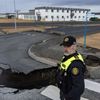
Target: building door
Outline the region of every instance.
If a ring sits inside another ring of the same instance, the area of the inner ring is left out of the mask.
[[[37,21],[41,21],[41,18],[40,14],[37,14]]]
[[[73,20],[74,14],[73,10],[71,10],[70,16],[71,20]]]

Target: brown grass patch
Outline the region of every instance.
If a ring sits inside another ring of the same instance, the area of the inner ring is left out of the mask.
[[[86,36],[86,45],[92,47],[100,49],[100,33],[95,33],[97,34],[94,34]],[[84,37],[80,37],[78,40],[78,44],[79,43],[83,44],[84,42]]]
[[[0,19],[0,23],[14,23],[15,21],[15,19],[9,19],[3,18],[5,19]],[[16,21],[17,23],[22,22],[33,22],[33,20],[26,20],[20,19],[16,19]]]
[[[50,26],[30,26],[28,27],[28,26],[22,26],[22,27],[19,27],[17,26],[17,28],[16,29],[14,27],[4,27],[0,29],[3,31],[9,34],[9,33],[13,33],[13,32],[23,32],[23,31],[31,31],[32,29],[33,31],[41,31],[41,32],[44,32],[47,29],[53,28],[53,27]],[[54,28],[55,28],[55,27]]]

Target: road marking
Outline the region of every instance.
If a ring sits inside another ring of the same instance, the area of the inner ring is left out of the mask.
[[[60,97],[59,92],[60,92],[59,88],[58,88],[55,86],[51,85],[49,86],[44,90],[41,92],[41,94],[53,100],[60,100]],[[94,82],[86,79],[85,82],[85,88],[86,88],[95,92],[96,92],[100,93],[100,83]],[[89,99],[81,97],[81,100],[89,100]]]
[[[85,82],[85,88],[86,88],[93,91],[100,93],[100,83],[94,82],[86,79]]]
[[[55,87],[57,86],[49,85],[46,89],[41,92],[41,94],[53,100],[60,100],[60,97],[59,92],[60,92],[59,88]],[[90,100],[88,99],[81,97],[81,100]]]

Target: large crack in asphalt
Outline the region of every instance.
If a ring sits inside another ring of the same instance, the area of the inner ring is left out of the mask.
[[[46,68],[46,67],[41,69],[37,69],[29,72],[29,73],[26,74],[22,72],[14,72],[10,66],[11,65],[9,65],[5,63],[1,63],[0,66],[0,85],[4,85],[2,86],[6,87],[4,86],[14,88],[18,89],[12,92],[9,93],[17,93],[19,89],[31,89],[35,88],[39,89],[39,88],[47,86],[52,84],[53,85],[57,84],[56,83],[56,79],[55,76],[57,67],[49,66],[51,67]],[[61,38],[58,38],[56,41],[56,38],[52,38],[51,41],[51,42],[47,39],[39,41],[33,44],[38,46],[33,49],[37,51],[38,50],[40,51],[41,50],[43,57],[44,55],[48,57],[48,56],[50,57],[51,56],[53,58],[52,56],[55,56],[53,55],[49,55],[47,54],[50,53],[49,54],[53,52],[50,51],[52,51],[56,48],[51,49],[50,46],[55,44],[56,45],[57,45]],[[87,55],[86,59],[86,63],[87,65],[91,65],[92,66],[94,64],[100,65],[100,58],[93,56]],[[47,51],[44,52],[44,54],[43,55],[42,49],[44,50],[45,47],[45,51],[48,47],[48,51],[49,52],[46,54],[45,54]],[[48,41],[49,45],[46,44]],[[55,53],[56,55],[56,52]]]
[[[4,85],[2,86],[7,87],[15,88],[18,89],[12,92],[9,93],[17,93],[19,89],[31,89],[35,88],[39,89],[46,86],[51,85],[51,84],[54,85],[56,84],[56,80],[55,76],[57,68],[58,67],[53,67],[41,69],[36,70],[32,71],[31,72],[27,74],[23,73],[19,72],[21,73],[13,72],[12,69],[6,64],[0,64],[1,65],[3,66],[1,67],[0,68],[0,78],[1,82],[0,80],[0,85]]]
[[[21,73],[12,72],[12,70],[10,69],[2,70],[2,72],[0,76],[0,85],[5,85],[3,86],[10,87],[20,89],[26,89],[39,88],[52,84],[54,85],[55,83],[55,75],[56,67],[50,67],[52,68],[48,68],[37,70],[35,70],[27,74]]]

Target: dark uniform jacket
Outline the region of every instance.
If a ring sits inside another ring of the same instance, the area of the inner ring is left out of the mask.
[[[80,60],[74,60],[70,65],[67,70],[67,71],[60,70],[58,67],[57,74],[57,80],[58,86],[60,89],[61,94],[61,98],[66,98],[64,99],[60,99],[63,100],[80,100],[80,96],[81,96],[84,90],[84,73],[86,69],[85,64]],[[68,56],[64,55],[62,62],[66,61],[67,60],[73,56],[77,56],[78,54],[77,52],[73,54]]]

